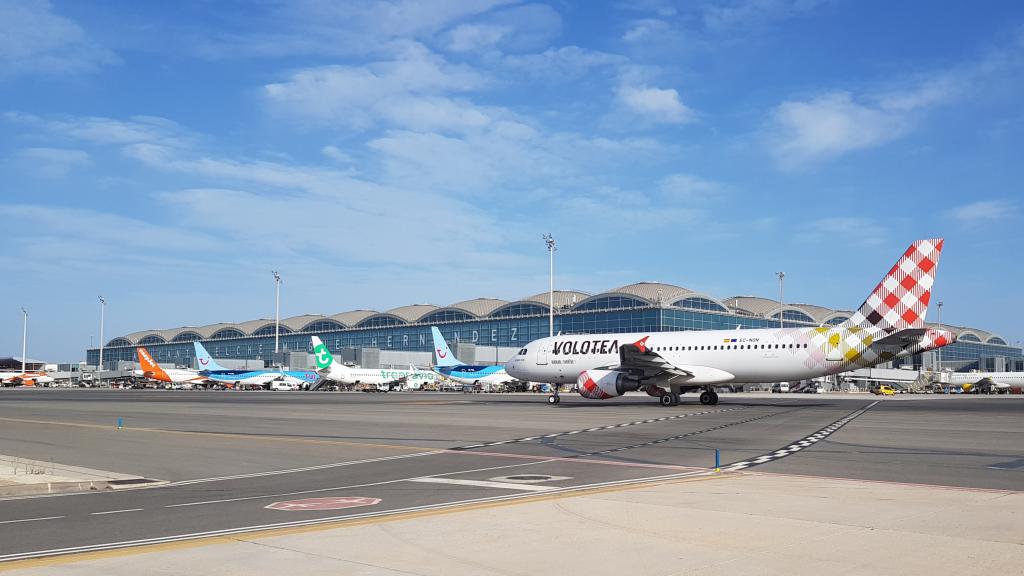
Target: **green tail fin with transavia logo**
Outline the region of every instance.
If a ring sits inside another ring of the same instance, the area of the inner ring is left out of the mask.
[[[313,346],[313,353],[318,370],[322,370],[329,369],[334,362],[334,360],[327,347],[317,336],[312,336],[311,339]]]

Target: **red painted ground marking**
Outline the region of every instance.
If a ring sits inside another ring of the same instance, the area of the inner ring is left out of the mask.
[[[333,510],[356,507],[375,505],[382,500],[378,498],[358,497],[324,497],[320,498],[311,498],[296,500],[276,502],[266,506],[267,509],[290,511],[302,511]]]

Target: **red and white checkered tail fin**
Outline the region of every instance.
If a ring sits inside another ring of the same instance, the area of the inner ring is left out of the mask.
[[[943,238],[915,241],[907,250],[848,322],[847,324],[891,333],[907,329],[924,327],[924,322],[943,245]]]

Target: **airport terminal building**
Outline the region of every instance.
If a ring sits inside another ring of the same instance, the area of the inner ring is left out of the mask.
[[[333,351],[368,368],[431,364],[432,341],[429,327],[437,325],[462,362],[485,364],[504,362],[526,343],[549,334],[549,294],[545,292],[515,301],[480,298],[443,306],[415,304],[384,311],[356,310],[329,315],[311,314],[281,319],[279,329],[280,349],[293,368],[303,368],[311,349],[310,335],[320,336]],[[565,334],[757,328],[783,325],[797,327],[840,324],[853,313],[809,304],[787,303],[780,308],[779,301],[746,295],[721,299],[678,286],[653,282],[640,282],[593,295],[578,291],[555,291],[554,331]],[[275,319],[261,319],[238,323],[221,323],[204,326],[141,331],[114,338],[104,345],[104,367],[115,370],[121,361],[136,362],[135,346],[146,346],[158,362],[190,367],[195,363],[193,341],[200,340],[215,358],[272,361],[275,347]],[[1024,352],[999,336],[980,329],[942,325],[958,333],[958,341],[942,349],[902,360],[916,368],[951,368],[955,370],[1024,371]],[[87,350],[87,363],[97,366],[100,350],[96,348]]]

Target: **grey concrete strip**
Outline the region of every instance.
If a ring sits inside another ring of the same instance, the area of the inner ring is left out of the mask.
[[[875,483],[753,474],[723,475],[709,481],[684,481],[628,490],[535,500],[522,503],[294,534],[238,536],[209,545],[142,553],[138,550],[111,553],[110,557],[22,562],[19,574],[44,576],[64,574],[130,576],[142,573],[242,575],[299,572],[308,576],[335,574],[383,575],[402,574],[436,575],[585,574],[596,576],[701,574],[782,574],[793,575],[848,574],[967,575],[1015,574],[1024,563],[1024,534],[1019,529],[1019,517],[1024,511],[1024,493],[975,491],[891,484],[881,488]]]
[[[49,494],[58,494],[74,492],[130,488],[160,485],[164,481],[146,478],[136,475],[126,474],[4,455],[0,455],[0,497],[10,497]]]

